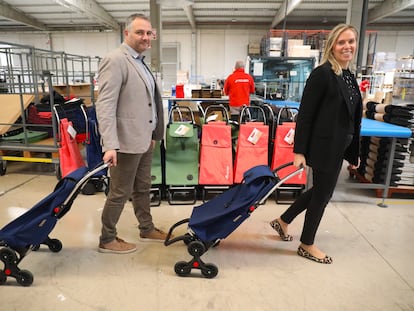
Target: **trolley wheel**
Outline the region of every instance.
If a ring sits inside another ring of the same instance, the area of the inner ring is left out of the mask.
[[[18,258],[15,252],[8,248],[3,248],[1,249],[0,250],[0,259],[5,263],[10,263],[8,264],[17,263]]]
[[[94,182],[96,190],[96,191],[100,192],[104,189],[105,183],[103,180],[99,179],[97,180],[94,181]]]
[[[49,243],[48,244],[49,249],[53,252],[57,252],[61,251],[61,250],[63,246],[60,240],[56,239],[50,239]]]
[[[4,176],[6,173],[7,166],[7,162],[5,161],[0,161],[0,176]]]
[[[40,249],[40,244],[36,244],[38,245],[34,245],[32,248],[32,251],[36,251]]]
[[[2,270],[0,270],[0,285],[2,285],[6,283],[7,277],[4,271]]]
[[[202,256],[203,253],[204,255],[205,249],[206,251],[204,244],[200,241],[193,241],[188,244],[188,251],[191,256],[198,257]]]
[[[216,265],[209,263],[211,264],[206,264],[204,269],[201,270],[202,275],[206,277],[207,278],[214,278],[218,273],[218,267]]]
[[[191,271],[191,267],[190,266],[187,262],[183,261],[180,261],[175,264],[174,269],[175,273],[180,276],[185,276],[189,275]]]
[[[17,283],[23,286],[30,286],[33,282],[33,275],[30,271],[26,270],[20,270],[16,276],[15,276]]]

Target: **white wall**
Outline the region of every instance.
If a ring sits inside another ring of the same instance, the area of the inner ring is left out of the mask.
[[[414,55],[414,31],[392,31],[387,32],[379,32],[377,38],[377,45],[376,52],[393,52],[397,53],[397,57],[402,57],[410,55]]]

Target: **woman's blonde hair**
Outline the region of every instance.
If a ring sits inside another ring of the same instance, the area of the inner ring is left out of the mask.
[[[338,75],[342,75],[342,67],[335,58],[333,53],[333,49],[336,42],[337,42],[338,38],[344,31],[349,30],[353,31],[357,41],[358,35],[358,31],[354,26],[346,24],[339,24],[333,28],[328,37],[325,44],[322,57],[321,64],[322,64],[328,61],[332,64],[332,70]],[[355,65],[351,62],[350,65],[352,67]]]

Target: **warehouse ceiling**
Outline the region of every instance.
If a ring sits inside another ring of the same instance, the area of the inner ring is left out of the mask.
[[[247,29],[256,27],[273,29],[330,29],[338,23],[346,22],[347,12],[350,8],[350,2],[346,0],[232,0],[225,1],[197,0],[8,0],[4,1],[0,0],[0,32],[42,31],[46,32],[65,31],[118,31],[128,15],[137,12],[149,15],[150,11],[156,10],[160,7],[160,17],[163,29],[176,29],[189,28],[193,30],[204,28],[242,28]],[[367,29],[378,30],[414,30],[414,0],[364,0],[368,2]]]

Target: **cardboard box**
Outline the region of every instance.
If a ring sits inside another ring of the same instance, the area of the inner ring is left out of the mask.
[[[277,50],[277,51],[275,50],[270,51],[268,52],[268,56],[275,57],[281,57],[281,50]]]
[[[290,48],[288,48],[288,57],[310,57],[311,55],[310,50],[311,52],[311,46],[309,45],[298,45]]]

